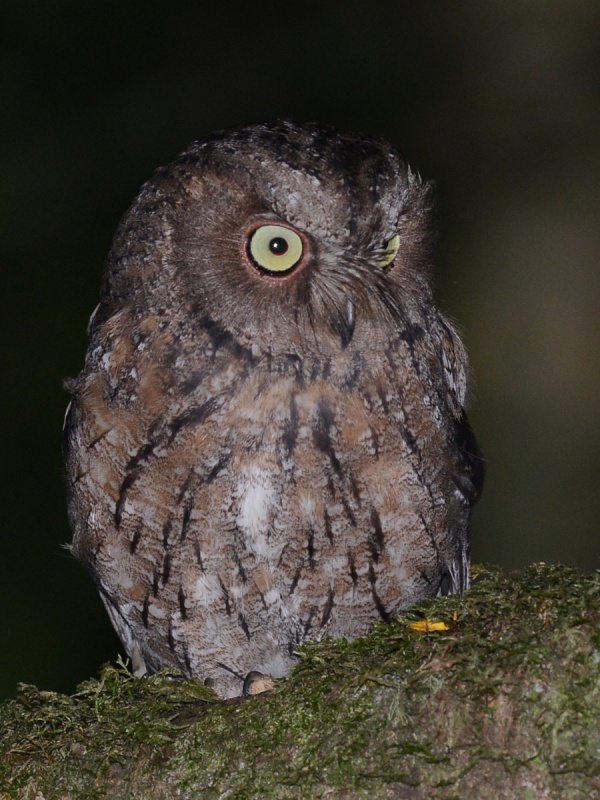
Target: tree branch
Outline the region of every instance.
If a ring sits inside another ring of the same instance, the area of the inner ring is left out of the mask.
[[[341,798],[498,799],[505,798],[600,798],[600,574],[581,575],[567,568],[536,565],[510,578],[491,568],[476,568],[473,588],[465,598],[448,597],[422,604],[390,625],[378,624],[370,637],[350,643],[329,641],[303,649],[300,665],[271,692],[253,698],[219,702],[202,684],[161,674],[138,681],[120,667],[105,666],[98,680],[87,681],[72,698],[22,685],[18,697],[0,707],[0,798],[55,798]]]

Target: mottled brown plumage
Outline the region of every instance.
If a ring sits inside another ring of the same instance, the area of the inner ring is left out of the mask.
[[[223,696],[240,695],[248,672],[283,677],[293,664],[297,645],[324,635],[354,637],[367,633],[374,620],[390,620],[401,609],[424,597],[464,591],[469,581],[469,516],[480,485],[480,462],[464,410],[467,375],[466,353],[455,330],[435,307],[431,292],[432,236],[430,190],[388,143],[318,125],[285,122],[239,128],[193,144],[147,183],[120,225],[108,261],[99,305],[90,323],[90,342],[84,369],[72,386],[73,397],[66,423],[66,458],[74,554],[89,568],[137,673],[170,667],[207,681]]]

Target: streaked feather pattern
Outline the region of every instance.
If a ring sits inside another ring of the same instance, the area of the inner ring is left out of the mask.
[[[421,598],[464,591],[469,586],[469,514],[481,487],[481,459],[464,411],[468,371],[465,351],[454,328],[435,307],[430,284],[432,261],[431,191],[388,143],[314,124],[298,125],[287,121],[226,131],[194,144],[147,183],[121,223],[108,260],[99,306],[90,321],[90,342],[83,371],[74,382],[64,430],[70,518],[74,533],[72,550],[92,574],[137,674],[168,667],[205,680],[225,697],[242,693],[248,673],[281,677],[290,670],[299,644],[325,635],[353,637],[366,634],[374,620],[387,620]],[[297,231],[303,242],[302,262],[283,278],[254,269],[245,248],[252,231],[262,223]],[[385,247],[397,232],[401,246],[392,263],[379,266]]]

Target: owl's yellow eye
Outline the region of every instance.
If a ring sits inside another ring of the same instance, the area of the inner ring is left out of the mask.
[[[303,253],[303,242],[300,236],[289,228],[277,225],[263,225],[255,230],[250,236],[248,246],[249,254],[254,264],[262,271],[278,276],[289,273],[301,260]]]
[[[399,234],[395,234],[387,243],[385,251],[383,255],[378,261],[378,265],[382,267],[387,267],[395,258],[398,252],[400,244],[400,238]]]

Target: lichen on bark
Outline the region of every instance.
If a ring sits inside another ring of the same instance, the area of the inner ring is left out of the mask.
[[[162,674],[139,680],[131,677],[122,666],[104,666],[99,678],[82,684],[72,698],[22,685],[18,696],[0,707],[0,798],[208,798],[443,798],[447,800],[522,798],[600,799],[600,573],[581,575],[568,568],[536,565],[519,574],[504,576],[496,569],[476,567],[473,587],[465,598],[449,597],[423,603],[389,625],[377,624],[371,636],[352,642],[328,641],[303,649],[298,667],[272,691],[254,698],[219,701],[200,683]]]

